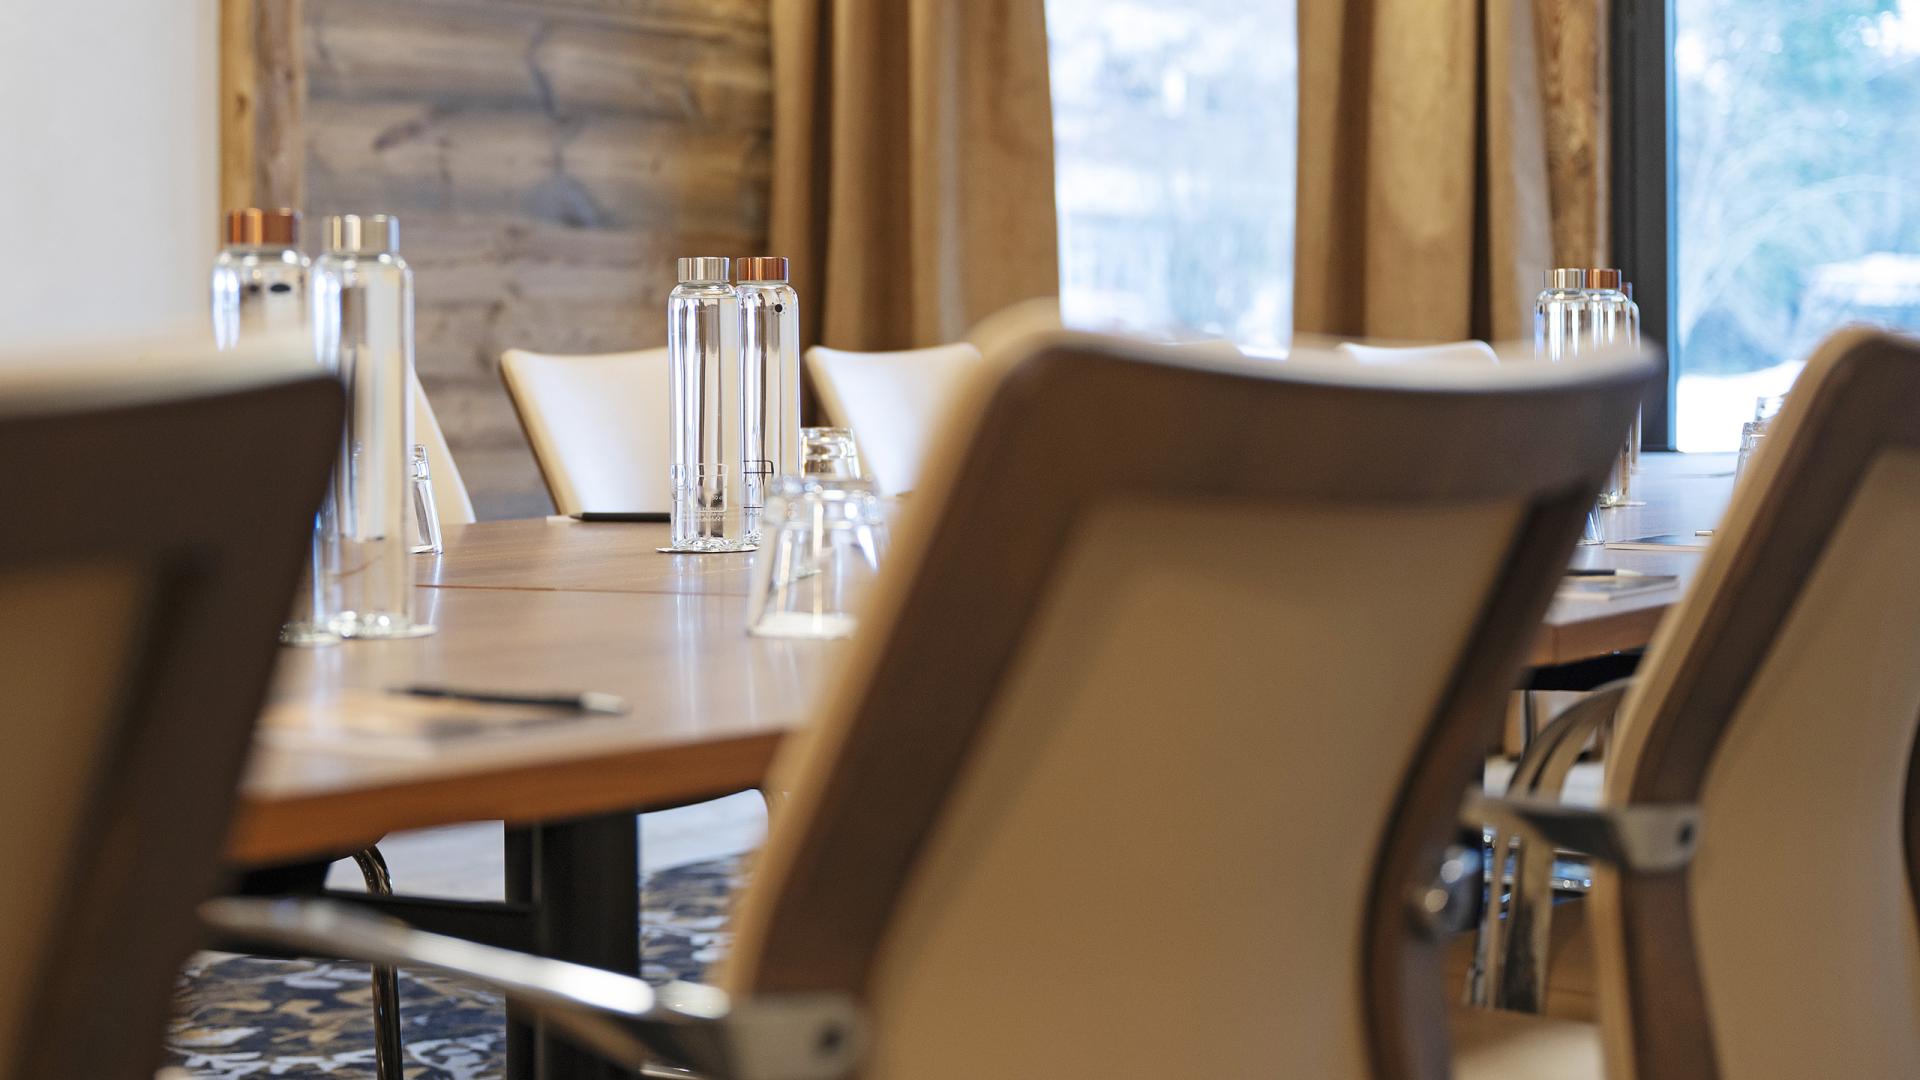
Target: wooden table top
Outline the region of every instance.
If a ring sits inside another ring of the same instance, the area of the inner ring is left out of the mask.
[[[743,632],[751,555],[665,555],[653,550],[665,540],[666,526],[535,519],[449,528],[444,557],[418,557],[423,612],[441,631],[430,638],[283,651],[274,693],[275,717],[296,716],[297,739],[284,728],[259,740],[228,849],[234,862],[263,863],[352,850],[390,831],[476,820],[542,821],[690,800],[750,788],[761,781],[782,736],[803,720],[837,667],[838,644],[751,638]],[[628,716],[571,721],[409,753],[372,752],[326,736],[373,693],[415,681],[522,691],[599,689],[623,695],[634,707]],[[1731,455],[1649,455],[1640,488],[1649,505],[1603,512],[1608,539],[1711,527],[1730,489]],[[1680,589],[1617,601],[1556,603],[1533,648],[1532,664],[1557,664],[1644,645]],[[1623,567],[1690,578],[1699,556],[1583,548],[1574,565]]]
[[[1611,601],[1564,600],[1554,603],[1535,641],[1529,663],[1540,666],[1568,663],[1646,646],[1662,617],[1690,583],[1701,561],[1697,552],[1638,552],[1596,547],[1578,548],[1571,564],[1576,567],[1628,569],[1680,578],[1674,589]],[[1686,535],[1715,526],[1724,511],[1731,492],[1734,454],[1644,454],[1642,473],[1634,478],[1634,497],[1646,505],[1600,511],[1602,533],[1608,541],[1671,533]]]

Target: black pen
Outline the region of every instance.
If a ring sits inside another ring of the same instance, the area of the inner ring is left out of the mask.
[[[589,691],[580,692],[524,693],[470,689],[424,684],[417,684],[393,689],[393,693],[417,697],[504,705],[554,708],[611,715],[624,715],[630,710],[626,700],[612,693]]]
[[[1594,568],[1570,568],[1564,571],[1565,576],[1574,577],[1607,577],[1614,576],[1629,577],[1646,576],[1641,572],[1628,569]]]

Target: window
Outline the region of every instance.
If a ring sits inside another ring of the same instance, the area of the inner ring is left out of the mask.
[[[1668,0],[1671,72],[1671,306],[1667,331],[1674,366],[1673,435],[1680,450],[1731,450],[1758,397],[1784,393],[1816,342],[1835,327],[1855,320],[1920,330],[1920,86],[1920,0]],[[1632,166],[1637,175],[1662,165],[1641,159]]]
[[[1194,0],[1171,6],[1150,0],[1046,0],[1055,131],[1063,315],[1074,325],[1143,328],[1181,327],[1218,334],[1257,348],[1284,348],[1291,329],[1296,95],[1295,0]]]

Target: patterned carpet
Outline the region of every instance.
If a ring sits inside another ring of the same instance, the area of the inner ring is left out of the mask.
[[[209,953],[198,955],[182,974],[178,1015],[168,1035],[169,1063],[207,1080],[274,1077],[370,1080],[374,1077],[371,1000],[366,966],[357,964],[270,960]],[[401,971],[403,1033],[409,1080],[495,1080],[503,1071],[504,1011],[497,995],[435,972]],[[643,974],[650,981],[697,979],[725,949],[728,900],[743,874],[742,859],[729,858],[668,869],[649,876],[641,889]]]

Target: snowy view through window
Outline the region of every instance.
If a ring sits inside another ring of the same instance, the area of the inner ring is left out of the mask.
[[[1681,450],[1722,450],[1736,447],[1742,421],[1752,419],[1756,396],[1784,393],[1818,339],[1842,323],[1860,321],[1920,330],[1920,61],[1920,0],[1675,0],[1676,151],[1677,161],[1674,342],[1678,367],[1677,438]]]
[[[1076,326],[1182,327],[1225,336],[1260,350],[1283,347],[1291,331],[1296,69],[1294,0],[1195,0],[1174,5],[1143,0],[1046,0],[1055,127],[1063,315]]]

